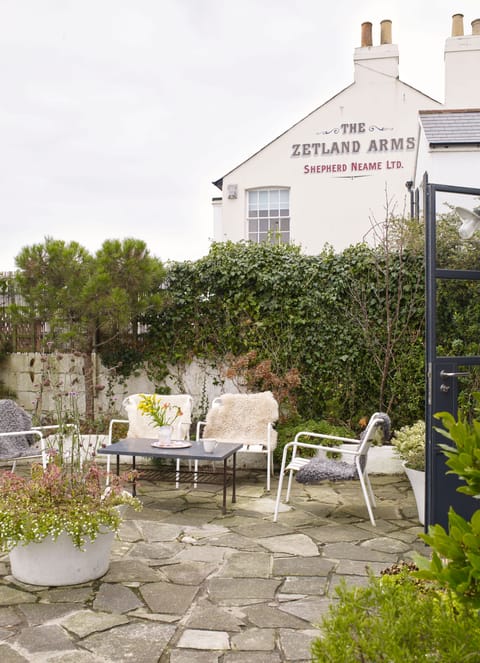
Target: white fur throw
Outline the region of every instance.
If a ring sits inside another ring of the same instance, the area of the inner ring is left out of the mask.
[[[19,406],[13,400],[7,399],[0,399],[0,432],[5,433],[10,432],[30,430],[32,426],[31,417]],[[36,438],[33,436],[23,435],[0,438],[0,458],[14,458],[23,456],[31,453],[30,445],[34,443]]]
[[[122,405],[127,413],[129,422],[128,437],[139,438],[158,438],[158,427],[155,426],[149,416],[145,415],[137,408],[142,398],[142,394],[134,394],[125,398]],[[190,426],[193,400],[191,396],[186,394],[170,395],[163,395],[157,394],[157,399],[161,402],[168,403],[173,406],[181,407],[182,415],[176,419],[173,425],[172,439],[181,440],[188,439]],[[172,409],[172,415],[176,412]]]
[[[270,391],[251,394],[225,394],[220,397],[219,402],[210,409],[207,415],[203,436],[207,438],[213,438],[221,442],[238,442],[248,446],[253,445],[267,446],[268,423],[273,424],[278,418],[278,404]],[[277,432],[272,429],[270,441],[271,449],[275,449],[277,442]]]

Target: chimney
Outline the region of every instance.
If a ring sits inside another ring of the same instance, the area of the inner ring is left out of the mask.
[[[368,47],[372,46],[372,22],[364,22],[361,26],[361,47]]]
[[[473,84],[478,78],[478,72],[480,68],[480,18],[471,22],[472,35],[464,35],[463,14],[454,14],[452,18],[452,36],[446,39],[444,55],[445,69],[445,107],[450,108],[480,108],[480,86]]]
[[[464,18],[463,14],[456,14],[452,16],[452,29],[451,36],[454,37],[463,36],[464,34],[463,18]]]
[[[354,54],[354,81],[358,82],[366,78],[370,78],[376,73],[381,74],[395,78],[398,78],[398,69],[399,61],[398,46],[391,43],[392,37],[392,24],[390,20],[383,20],[380,25],[380,46],[372,46],[372,25],[369,21],[361,24],[361,47],[355,49]]]
[[[380,41],[381,45],[388,44],[392,44],[392,24],[391,20],[384,20],[380,22],[381,30],[381,37]]]

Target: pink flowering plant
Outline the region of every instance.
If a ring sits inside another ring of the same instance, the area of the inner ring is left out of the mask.
[[[78,401],[79,395],[72,387],[72,378],[59,377],[52,369],[53,357],[47,357],[41,379],[40,396],[53,403],[53,412],[48,412],[52,433],[48,440],[48,462],[45,469],[40,463],[32,465],[28,477],[8,471],[0,472],[0,551],[8,552],[18,545],[41,541],[50,535],[55,540],[62,532],[66,532],[78,548],[83,548],[87,539],[93,540],[104,530],[117,531],[122,519],[119,507],[127,504],[140,511],[142,503],[123,488],[125,482],[134,479],[134,473],[130,472],[119,477],[111,476],[110,485],[106,488],[106,471],[96,463],[96,444],[85,443],[81,434]]]
[[[87,538],[93,540],[105,529],[117,531],[121,523],[120,505],[130,505],[136,509],[141,508],[141,502],[123,490],[120,478],[113,476],[114,481],[108,489],[104,490],[103,471],[95,463],[83,465],[81,471],[72,471],[67,463],[50,462],[45,470],[39,463],[32,466],[30,476],[26,477],[8,471],[0,472],[0,551],[8,552],[17,545],[41,541],[49,535],[55,540],[62,532],[67,532],[75,546],[82,548]]]

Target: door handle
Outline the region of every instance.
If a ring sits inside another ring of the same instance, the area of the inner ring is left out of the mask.
[[[443,378],[447,377],[466,376],[470,375],[470,373],[468,372],[447,372],[443,370],[440,371],[440,376]]]

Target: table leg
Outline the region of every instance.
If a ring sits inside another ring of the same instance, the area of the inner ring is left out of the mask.
[[[118,477],[120,473],[120,455],[117,454],[116,457],[116,473]]]
[[[236,503],[236,454],[237,453],[233,454],[232,467],[232,503]]]
[[[132,496],[135,497],[136,497],[136,479],[135,475],[134,475],[132,487]],[[132,456],[132,469],[135,473],[136,465],[136,457],[134,456]]]
[[[223,501],[222,512],[225,516],[226,512],[226,503],[227,481],[227,459],[224,459],[223,478]]]

